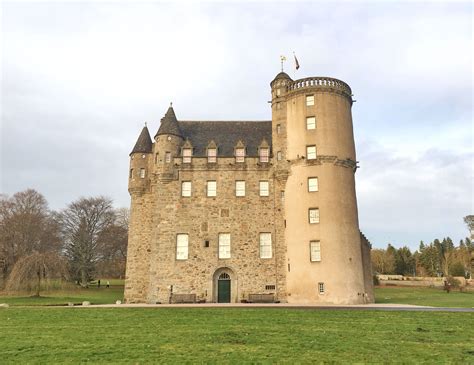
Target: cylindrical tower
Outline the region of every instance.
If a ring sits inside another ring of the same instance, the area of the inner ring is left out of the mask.
[[[276,103],[281,102],[285,104],[284,108],[272,108],[274,129],[280,124],[280,132],[284,125],[285,158],[288,162],[288,177],[285,188],[285,240],[287,244],[287,255],[288,265],[287,280],[288,302],[321,302],[343,304],[365,303],[364,276],[354,177],[356,167],[355,147],[351,112],[352,96],[350,87],[342,81],[325,77],[314,77],[293,81],[287,77],[284,85],[276,78],[272,83],[272,100]],[[275,134],[274,142],[280,141]],[[283,109],[286,117],[281,116]]]

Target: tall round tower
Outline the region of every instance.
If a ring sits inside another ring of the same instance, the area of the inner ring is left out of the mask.
[[[288,75],[280,73],[272,82],[272,113],[274,149],[284,150],[284,167],[288,175],[285,187],[284,213],[285,217],[285,240],[287,244],[287,290],[289,302],[322,302],[342,304],[366,303],[363,260],[355,188],[356,156],[351,112],[352,94],[350,87],[342,81],[325,77],[312,77],[293,81]]]

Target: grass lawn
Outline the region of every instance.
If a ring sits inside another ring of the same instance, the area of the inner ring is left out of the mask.
[[[460,292],[456,290],[451,291],[449,294],[440,289],[430,288],[391,287],[377,287],[375,290],[375,295],[376,303],[387,303],[408,304],[441,307],[461,307],[474,308],[474,292]]]
[[[79,363],[83,362],[102,363],[256,363],[308,363],[321,362],[354,363],[386,363],[395,362],[418,363],[474,363],[474,313],[349,311],[287,309],[175,308],[115,308],[105,309],[83,308],[12,308],[0,309],[0,358],[2,363]]]

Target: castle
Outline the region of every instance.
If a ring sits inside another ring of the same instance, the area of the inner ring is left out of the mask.
[[[148,128],[144,127],[130,155],[129,190],[131,197],[131,210],[124,300],[129,303],[225,302],[268,302],[358,304],[374,302],[373,293],[369,243],[359,230],[355,184],[356,160],[351,111],[353,101],[350,87],[342,81],[327,77],[315,77],[293,80],[282,71],[271,83],[271,121],[178,121],[172,106],[168,109],[152,142]]]

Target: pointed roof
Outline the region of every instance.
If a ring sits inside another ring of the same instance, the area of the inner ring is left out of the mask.
[[[141,132],[135,145],[130,155],[134,153],[151,153],[152,151],[152,142],[149,131],[146,125],[145,125]]]
[[[174,112],[172,105],[170,105],[170,106],[164,117],[161,119],[161,123],[158,131],[155,136],[160,135],[166,134],[169,135],[175,135],[180,137],[183,138],[183,135],[178,123],[178,121]]]

